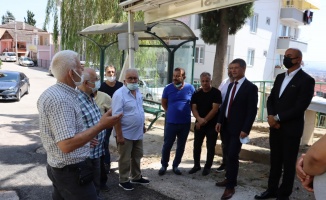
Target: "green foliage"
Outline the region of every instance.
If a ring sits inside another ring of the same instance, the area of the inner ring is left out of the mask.
[[[9,22],[9,20],[15,20],[15,18],[13,14],[9,11],[7,10],[5,14],[5,15],[2,16],[2,24],[5,24]]]
[[[221,32],[219,24],[221,23],[221,19],[220,14],[221,16],[221,11],[219,10],[214,10],[216,11],[211,11],[200,15],[203,17],[203,21],[201,29],[201,37],[204,41],[205,43],[210,44],[217,44],[220,38],[220,32]],[[244,4],[227,8],[223,8],[226,9],[228,14],[227,19],[227,23],[229,27],[228,33],[231,35],[235,34],[238,30],[240,30],[245,23],[247,18],[252,16],[253,12],[252,5],[253,7],[253,3],[246,3],[248,4]]]
[[[24,18],[24,22],[33,26],[35,26],[36,22],[36,20],[34,18],[35,14],[34,16],[34,13],[28,10],[27,11],[27,21],[25,17]]]

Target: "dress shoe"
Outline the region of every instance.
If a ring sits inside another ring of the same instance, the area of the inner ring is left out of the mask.
[[[255,195],[254,199],[255,198],[256,199],[264,199],[275,198],[277,197],[276,192],[272,192],[268,190],[267,190],[260,195]]]
[[[179,167],[175,167],[174,166],[173,171],[176,175],[182,175],[182,172],[177,168]]]
[[[201,167],[199,166],[195,166],[187,173],[191,174],[195,173],[200,170],[201,170]]]
[[[220,167],[217,168],[216,171],[217,172],[219,173],[225,171],[225,164],[221,164]]]
[[[166,167],[164,167],[162,166],[159,171],[158,174],[161,176],[165,174],[166,172]]]
[[[218,187],[225,187],[227,185],[228,181],[229,180],[225,179],[224,180],[220,182],[216,182],[215,186],[216,185]]]
[[[232,197],[235,192],[235,189],[233,188],[230,189],[226,188],[221,198],[221,200],[233,198]]]
[[[206,168],[204,168],[202,172],[203,177],[204,176],[206,176],[210,173],[210,169]]]
[[[289,200],[289,197],[279,197],[277,198],[275,199],[277,200]]]

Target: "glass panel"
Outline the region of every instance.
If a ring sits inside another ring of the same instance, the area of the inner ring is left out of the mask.
[[[193,54],[192,44],[190,41],[182,46],[175,52],[174,63],[174,68],[180,67],[185,69],[186,75],[186,80],[184,80],[188,83],[191,83],[193,75],[192,72],[192,60]]]

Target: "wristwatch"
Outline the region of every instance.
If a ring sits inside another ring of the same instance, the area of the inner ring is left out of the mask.
[[[274,115],[273,117],[275,121],[279,121],[279,119],[277,115]]]

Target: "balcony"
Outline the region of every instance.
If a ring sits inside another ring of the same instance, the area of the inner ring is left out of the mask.
[[[299,25],[304,25],[303,16],[303,12],[293,7],[287,7],[285,8],[281,8],[281,10],[280,19],[284,22],[286,22],[294,25],[301,26]]]
[[[301,50],[302,52],[306,52],[308,44],[297,40],[291,37],[279,37],[277,43],[277,52],[283,56],[286,50],[286,49],[291,48],[297,48]]]

